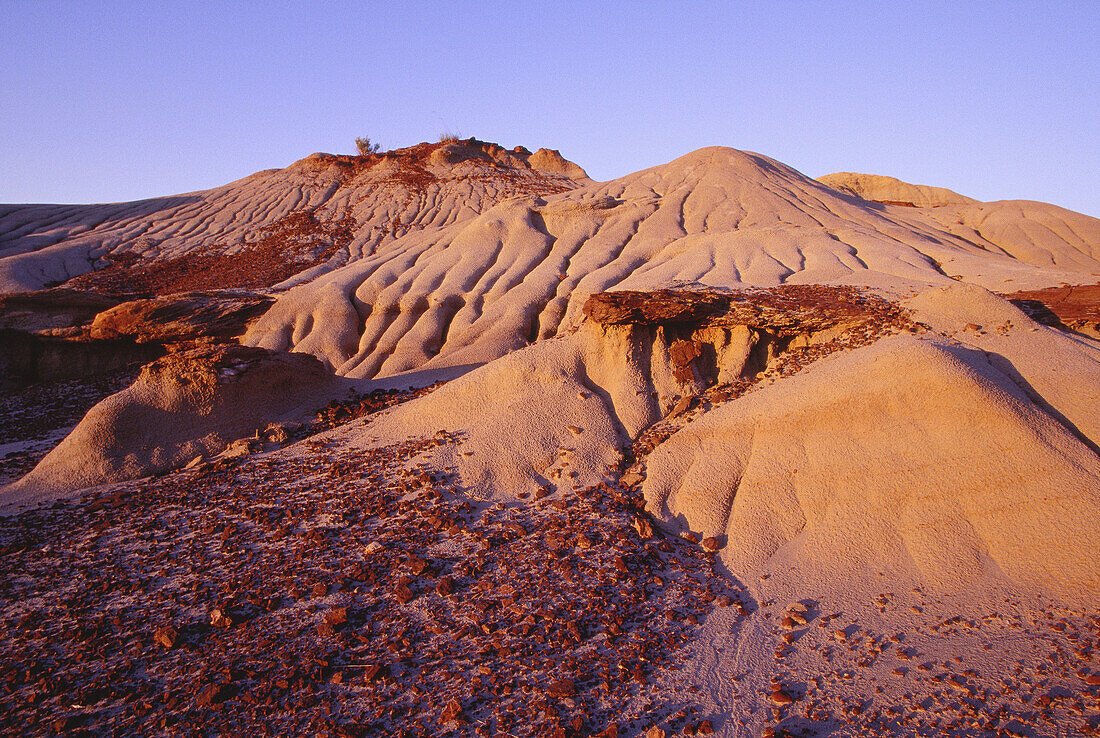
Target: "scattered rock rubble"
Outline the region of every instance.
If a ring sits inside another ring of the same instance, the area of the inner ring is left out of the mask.
[[[475,508],[449,476],[418,463],[418,454],[461,439],[443,436],[365,452],[346,453],[319,436],[278,454],[220,462],[208,468],[145,481],[0,521],[0,700],[7,725],[20,725],[24,734],[260,733],[338,735],[631,735],[659,724],[670,732],[709,733],[713,719],[690,705],[658,700],[662,675],[678,668],[698,623],[720,604],[742,613],[743,592],[716,574],[710,554],[682,540],[637,535],[641,498],[610,484],[507,507]]]
[[[795,602],[782,609],[777,603],[762,604],[744,628],[760,627],[775,646],[771,680],[763,683],[766,721],[758,735],[783,736],[854,735],[895,736],[1031,736],[1100,735],[1100,695],[1096,648],[1100,641],[1100,612],[1061,608],[1053,603],[1023,602],[1008,596],[997,608],[975,616],[949,615],[956,605],[947,598],[935,598],[918,588],[906,593],[882,592],[866,609],[830,612],[817,602]],[[733,672],[734,684],[749,676]],[[891,617],[891,610],[905,613],[901,620]]]
[[[449,433],[367,451],[345,451],[339,429],[265,456],[228,457],[164,477],[120,485],[74,501],[0,520],[0,701],[7,724],[26,734],[203,734],[651,736],[724,734],[776,736],[840,735],[1009,736],[1100,735],[1100,613],[1006,600],[1003,608],[975,617],[953,614],[951,604],[916,590],[901,596],[886,591],[863,611],[829,611],[825,602],[754,603],[747,590],[715,568],[714,553],[731,542],[696,535],[666,536],[649,520],[637,490],[651,448],[703,413],[837,350],[865,345],[890,332],[923,330],[891,305],[852,294],[857,311],[829,313],[846,328],[817,344],[794,340],[810,323],[787,323],[779,308],[767,319],[793,337],[766,371],[686,397],[634,443],[632,465],[616,482],[487,506],[468,497],[454,475],[424,462],[439,445],[461,447],[463,437]],[[380,391],[328,404],[304,433],[334,427],[428,391]],[[700,667],[708,628],[765,657],[748,673],[735,658]],[[688,315],[712,321],[711,307],[647,313],[643,304],[639,320]],[[732,685],[734,703],[714,702],[706,683]]]

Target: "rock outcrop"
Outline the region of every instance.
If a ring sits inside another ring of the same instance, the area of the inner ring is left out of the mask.
[[[1093,338],[1100,338],[1100,284],[1051,287],[1043,290],[1022,291],[1003,295],[1038,322],[1048,325],[1065,327]]]
[[[175,350],[195,344],[233,341],[245,332],[248,323],[267,309],[273,298],[244,292],[185,293],[122,302],[117,298],[66,289],[0,295],[0,387],[11,387],[95,375],[157,358],[170,349]]]
[[[118,299],[87,292],[56,288],[34,292],[0,295],[0,389],[18,388],[39,382],[60,381],[101,374],[136,363],[152,360],[162,354],[159,346],[139,346],[129,339],[91,341],[87,330],[96,315],[117,305]]]
[[[911,184],[892,177],[846,172],[841,172],[819,177],[818,181],[836,190],[847,193],[866,200],[885,204],[921,208],[971,204],[979,202],[945,188]]]
[[[430,436],[441,430],[463,436],[466,454],[443,462],[457,467],[466,485],[480,496],[502,498],[533,492],[541,485],[573,486],[598,483],[641,433],[667,415],[681,400],[699,395],[711,386],[751,377],[775,364],[792,345],[831,344],[841,350],[846,334],[898,330],[907,324],[901,310],[880,298],[849,288],[814,286],[725,293],[662,291],[651,294],[614,292],[592,296],[588,304],[589,317],[576,332],[529,346],[471,371],[426,396],[395,409],[368,425],[362,440]],[[797,303],[798,293],[819,304],[816,316]]]
[[[67,337],[83,334],[82,327],[90,324],[96,315],[119,304],[119,299],[94,293],[60,288],[24,293],[0,294],[0,330],[12,330],[40,336]]]
[[[222,452],[230,442],[253,435],[270,422],[311,412],[333,392],[333,379],[315,358],[301,354],[278,354],[259,349],[227,344],[196,348],[163,357],[145,366],[135,384],[95,405],[73,431],[24,478],[0,493],[4,505],[52,497],[76,489],[168,471],[194,459]]]
[[[891,583],[957,590],[994,581],[1088,602],[1100,588],[1095,566],[1100,535],[1093,510],[1100,504],[1100,425],[1100,347],[1034,324],[1013,306],[977,288],[962,286],[924,294],[905,304],[936,331],[921,337],[899,336],[824,360],[800,375],[772,384],[711,412],[676,433],[648,456],[645,489],[648,507],[667,524],[728,541],[721,554],[731,573],[757,589],[792,598],[811,590],[846,589],[849,598],[857,581],[875,582],[883,571]],[[1058,380],[1043,357],[1053,354],[1068,363]]]
[[[95,340],[130,339],[140,344],[151,343],[209,342],[228,341],[243,334],[249,322],[263,313],[271,305],[272,298],[252,293],[184,293],[124,302],[97,314],[89,326],[89,337]]]
[[[812,285],[785,285],[770,289],[750,289],[733,291],[661,290],[643,292],[626,290],[592,294],[582,307],[585,316],[602,325],[686,325],[695,329],[714,327],[724,328],[743,326],[766,331],[779,337],[813,333],[842,326],[848,326],[874,319],[880,323],[895,321],[902,313],[897,307],[877,296],[855,288]]]

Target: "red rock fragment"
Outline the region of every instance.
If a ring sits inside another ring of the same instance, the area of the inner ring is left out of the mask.
[[[684,396],[673,407],[668,416],[669,419],[677,418],[687,412],[691,407],[695,398],[691,396]]]
[[[409,602],[416,596],[408,585],[411,580],[408,576],[403,576],[398,579],[394,589],[394,594],[398,601],[403,604]]]
[[[444,724],[451,722],[465,722],[461,704],[456,700],[452,699],[447,704],[441,714],[440,722]]]
[[[782,706],[791,705],[794,701],[793,697],[783,689],[779,688],[773,691],[770,695],[770,699],[775,705]]]
[[[384,665],[374,664],[363,666],[362,676],[364,681],[368,682],[372,682],[385,677],[388,673],[388,669]]]
[[[552,697],[562,698],[571,697],[576,694],[576,689],[575,684],[571,679],[563,678],[550,683],[547,688],[547,694]]]
[[[52,727],[54,732],[59,735],[68,734],[76,728],[79,724],[79,717],[75,715],[68,715],[57,719],[53,722]]]
[[[693,361],[701,355],[701,343],[693,341],[676,340],[669,346],[669,353],[673,369],[674,377],[683,384],[691,381],[695,378],[693,367]]]
[[[158,628],[154,635],[155,642],[164,647],[169,649],[173,647],[178,638],[178,630],[171,625],[167,625]]]
[[[225,701],[229,695],[229,685],[221,683],[211,683],[202,689],[195,698],[195,704],[200,707],[210,707]]]

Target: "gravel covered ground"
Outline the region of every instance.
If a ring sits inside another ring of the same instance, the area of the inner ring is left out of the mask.
[[[204,734],[440,735],[451,734],[574,735],[636,733],[654,725],[707,734],[714,721],[687,702],[670,703],[661,697],[663,676],[679,668],[698,622],[715,606],[742,614],[742,592],[714,573],[712,555],[688,541],[660,537],[638,513],[640,498],[611,485],[483,509],[475,508],[444,474],[418,467],[417,455],[437,444],[461,442],[444,436],[352,455],[315,438],[277,453],[117,487],[114,493],[0,520],[0,699],[7,733]]]

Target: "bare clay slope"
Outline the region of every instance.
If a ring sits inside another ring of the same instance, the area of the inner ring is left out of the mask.
[[[248,345],[313,353],[342,374],[354,377],[386,376],[417,368],[486,362],[531,342],[576,327],[587,295],[612,289],[653,289],[692,283],[721,288],[799,283],[867,284],[899,291],[952,284],[952,276],[1003,292],[1031,285],[1095,281],[1100,273],[1100,221],[1041,203],[964,205],[957,224],[943,209],[896,207],[869,201],[831,189],[778,162],[756,154],[715,146],[616,180],[546,197],[529,197],[503,202],[478,217],[440,229],[410,234],[345,267],[286,293],[243,339]],[[980,219],[982,229],[965,224]]]
[[[368,254],[407,233],[440,227],[470,218],[503,199],[519,195],[558,193],[589,181],[581,168],[544,149],[532,154],[521,147],[508,151],[498,145],[472,140],[425,144],[366,157],[314,154],[283,169],[267,170],[212,190],[128,203],[97,205],[0,205],[0,292],[28,291],[76,278],[72,286],[93,291],[158,293],[233,287],[267,287],[291,278],[306,279]]]

